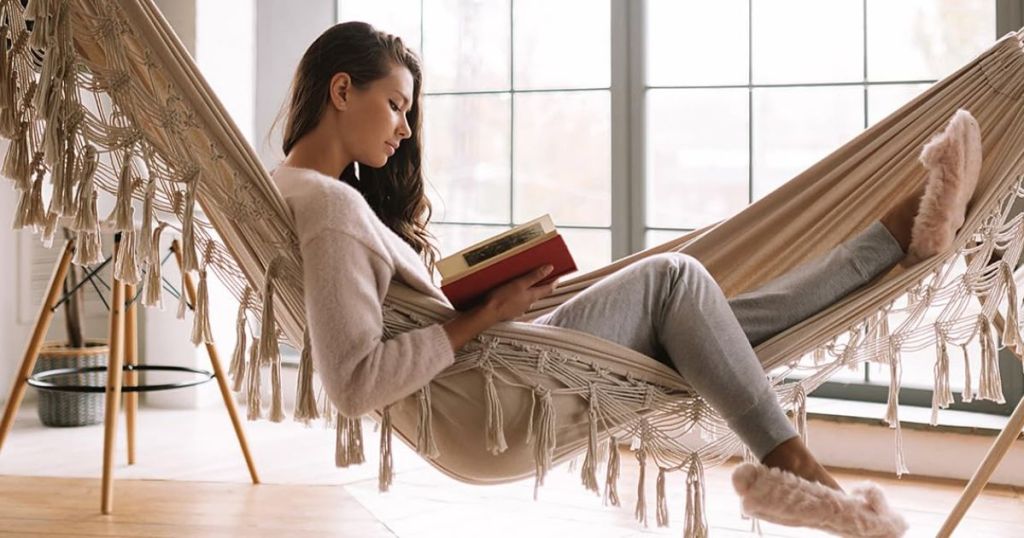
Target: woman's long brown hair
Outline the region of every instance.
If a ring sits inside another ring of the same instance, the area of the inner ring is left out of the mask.
[[[432,213],[431,204],[425,193],[422,165],[422,113],[421,104],[422,70],[417,56],[397,37],[378,30],[364,22],[345,22],[333,26],[321,34],[304,53],[294,75],[283,135],[283,151],[286,156],[300,139],[314,129],[329,101],[329,81],[338,72],[348,73],[354,86],[361,87],[388,75],[395,64],[407,67],[412,75],[414,84],[411,108],[407,116],[411,134],[381,169],[360,164],[357,178],[355,162],[344,170],[339,179],[359,190],[382,222],[412,247],[423,259],[432,274],[439,252],[426,228]]]

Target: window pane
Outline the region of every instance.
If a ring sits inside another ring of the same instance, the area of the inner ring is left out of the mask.
[[[867,55],[869,80],[926,80],[939,79],[949,74],[989,47],[996,36],[995,0],[902,0],[898,2],[874,0],[867,0]]]
[[[509,90],[510,37],[510,18],[508,1],[458,0],[433,0],[425,4],[424,17],[424,87],[426,91],[435,92],[495,90]]]
[[[646,221],[648,226],[671,228],[698,228],[734,214],[746,206],[749,199],[749,150],[748,89],[710,89],[648,90],[647,107],[648,144],[647,153]]]
[[[508,223],[511,217],[509,207],[510,189],[511,123],[510,98],[508,94],[483,95],[426,96],[424,110],[425,173],[429,183],[427,191],[433,205],[433,220],[440,221],[498,223]]]
[[[901,107],[926,90],[932,84],[887,84],[868,87],[868,117],[870,126],[876,123]]]
[[[421,0],[390,0],[386,2],[382,2],[375,0],[338,0],[337,9],[339,22],[354,21],[361,21],[369,23],[378,29],[395,35],[401,38],[404,44],[419,52],[421,48],[420,10]]]
[[[579,229],[564,228],[560,227],[559,232],[563,237],[570,252],[578,268],[577,272],[567,274],[559,279],[564,281],[604,266],[611,262],[611,230]]]
[[[749,0],[719,0],[712,2],[665,0],[648,0],[645,15],[646,21],[647,85],[680,85],[747,84],[749,78],[748,61],[748,8]]]
[[[515,0],[513,4],[514,14],[514,83],[516,89],[606,88],[610,86],[610,0]]]
[[[752,2],[752,71],[754,83],[799,83],[863,81],[863,17],[862,0],[777,0],[773,2]],[[710,51],[699,51],[706,54]]]
[[[754,200],[759,199],[824,157],[859,133],[863,126],[863,89],[859,87],[806,87],[802,88],[766,88],[754,90],[753,144],[754,150],[753,160]]]
[[[556,226],[610,226],[610,98],[608,90],[515,94],[514,99],[514,222],[520,223],[550,212]]]
[[[645,235],[645,250],[665,243],[671,240],[676,239],[689,232],[682,230],[646,230]]]

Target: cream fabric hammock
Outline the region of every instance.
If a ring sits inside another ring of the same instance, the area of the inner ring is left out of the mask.
[[[295,419],[307,422],[322,416],[337,428],[337,466],[363,462],[359,417],[340,417],[317,389],[306,342],[300,260],[291,216],[264,169],[150,0],[116,2],[31,0],[24,11],[17,1],[1,0],[2,36],[12,46],[0,52],[0,133],[13,141],[1,170],[23,194],[14,226],[38,229],[44,241],[52,241],[58,214],[74,219],[77,263],[96,263],[100,255],[96,196],[101,190],[117,197],[112,222],[125,235],[115,267],[118,279],[144,283],[144,303],[160,305],[160,234],[169,227],[181,234],[185,269],[199,273],[193,341],[210,340],[206,278],[211,270],[239,300],[238,341],[231,366],[235,388],[249,391],[249,418],[261,418],[261,366],[270,369],[269,419],[283,421],[278,339],[303,347]],[[1024,217],[1011,213],[1011,204],[1021,195],[1024,70],[1020,34],[1009,34],[983,54],[783,186],[731,218],[565,282],[521,321],[542,315],[622,267],[659,252],[682,251],[700,259],[731,297],[828,251],[882,215],[892,201],[913,191],[924,179],[918,151],[958,108],[967,108],[982,126],[985,161],[974,203],[952,249],[909,270],[888,275],[755,349],[786,407],[793,408],[801,431],[805,432],[805,395],[841,369],[872,361],[888,364],[894,378],[886,418],[896,430],[898,468],[903,471],[896,401],[900,368],[935,369],[935,408],[951,403],[948,373],[951,347],[981,339],[976,397],[1002,401],[996,344],[1020,348],[1017,292],[1011,271],[1024,242]],[[657,470],[656,520],[668,524],[665,472],[686,472],[685,535],[705,535],[703,471],[743,449],[717,414],[667,365],[612,343],[572,330],[510,321],[496,325],[461,350],[454,365],[421,390],[373,414],[380,423],[380,488],[391,484],[391,445],[394,432],[442,472],[467,483],[494,484],[534,476],[538,486],[552,466],[580,455],[582,484],[618,506],[619,442],[630,441],[641,467],[636,516],[646,524],[645,474]],[[395,282],[385,302],[385,337],[454,315],[443,305]],[[901,363],[901,352],[934,348],[936,361]],[[783,384],[803,357],[814,359],[801,382]],[[685,445],[682,434],[697,428],[701,441]],[[981,301],[981,315],[964,311],[975,300]],[[247,332],[258,323],[263,332],[250,340]],[[44,184],[53,188],[44,207]]]

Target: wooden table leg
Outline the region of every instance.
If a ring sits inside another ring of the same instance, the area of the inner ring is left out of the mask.
[[[123,283],[115,277],[112,279],[110,308],[109,349],[108,372],[106,390],[104,431],[104,444],[101,510],[103,514],[111,514],[113,507],[113,468],[116,444],[117,423],[121,393],[123,358],[124,316],[125,304]],[[115,242],[114,252],[115,260],[118,248]]]
[[[137,289],[135,285],[125,284],[126,313],[124,324],[124,363],[133,366],[138,366],[137,351],[137,303],[133,301]],[[127,456],[129,466],[136,463],[136,416],[138,404],[138,392],[126,392],[124,396],[125,414],[126,414]],[[138,373],[130,370],[125,375],[125,386],[136,386],[138,382]]]
[[[54,269],[51,279],[49,290],[42,303],[32,335],[22,360],[20,369],[15,377],[0,426],[0,450],[12,427],[27,386],[27,380],[32,372],[53,316],[54,306],[61,294],[63,284],[69,268],[74,251],[74,240],[67,240],[62,255]]]
[[[241,420],[238,413],[233,396],[227,382],[227,377],[221,365],[216,348],[212,343],[207,343],[205,346],[210,359],[217,383],[243,454],[253,484],[259,484],[260,482],[255,465],[248,446]],[[186,293],[190,304],[195,304],[196,293],[190,275],[183,271],[183,281],[186,289],[181,292]],[[180,270],[182,266],[182,257],[177,239],[172,242],[171,249],[175,256]]]

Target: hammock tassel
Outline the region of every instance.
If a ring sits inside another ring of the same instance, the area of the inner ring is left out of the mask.
[[[247,305],[252,292],[251,288],[247,286],[244,291],[240,302],[236,320],[236,343],[232,356],[232,360],[229,369],[229,375],[232,381],[232,389],[235,393],[240,391],[245,377],[246,355],[246,346],[248,337],[246,332],[247,324]]]
[[[103,262],[103,257],[101,239],[98,222],[93,229],[81,230],[77,232],[77,246],[73,260],[74,264],[85,266]],[[87,212],[96,216],[98,193],[92,190],[90,198],[91,202],[88,206]]]
[[[118,181],[118,188],[115,205],[113,213],[107,220],[114,220],[114,231],[126,231],[134,228],[133,215],[131,212],[132,206],[133,180],[131,172],[132,153],[129,148],[124,153]]]
[[[487,410],[486,427],[486,448],[493,455],[497,455],[508,449],[504,433],[503,412],[494,381],[494,370],[489,364],[484,370],[485,386],[485,406]]]
[[[134,285],[142,280],[141,271],[137,262],[136,248],[137,243],[136,236],[137,235],[133,227],[129,227],[129,229],[123,232],[121,245],[117,252],[117,257],[115,261],[114,269],[116,277],[123,282]],[[132,220],[134,213],[133,208],[129,207],[129,213],[128,218]]]
[[[5,25],[0,28],[0,43],[5,44],[0,49],[0,134],[8,138],[14,135],[16,130],[15,116],[16,98],[16,86],[17,74],[12,62],[16,55],[13,50],[9,53],[6,45],[10,30],[9,26]]]
[[[664,467],[658,466],[659,469],[656,481],[656,523],[658,527],[665,527],[669,525],[669,515],[667,503],[667,498],[665,490],[665,479],[666,471]]]
[[[641,523],[646,527],[648,526],[645,493],[646,455],[646,448],[643,443],[635,454],[639,464],[639,473],[637,493],[637,501],[634,514],[637,521]]]
[[[151,247],[150,251],[143,296],[143,305],[150,307],[163,308],[162,301],[162,292],[163,280],[161,275],[160,242],[160,237],[162,232],[166,225],[162,223],[152,232]]]
[[[140,239],[137,249],[140,264],[144,265],[148,264],[151,249],[160,247],[154,247],[152,240],[152,230],[154,219],[153,206],[156,189],[155,179],[150,177],[147,183],[143,206]]]
[[[335,463],[337,467],[346,468],[351,465],[362,464],[365,460],[363,445],[361,421],[360,417],[346,417],[337,411],[336,415],[336,442]]]
[[[63,159],[61,163],[56,163],[51,174],[51,180],[53,185],[52,194],[48,211],[60,215],[71,215],[73,211],[74,176],[76,167],[76,156],[73,138],[68,138],[65,143],[66,147],[63,153]]]
[[[684,536],[696,538],[706,538],[708,534],[708,527],[706,509],[705,479],[703,466],[698,452],[693,452],[691,457],[686,480],[687,493],[686,502],[686,520],[684,528]]]
[[[199,270],[199,282],[196,296],[191,340],[194,345],[214,342],[209,316],[208,267],[213,258],[213,241],[207,241],[202,264]]]
[[[183,265],[184,271],[192,271],[198,269],[197,255],[195,248],[194,214],[195,198],[195,193],[198,181],[198,174],[196,174],[189,180],[189,184],[185,194],[184,207],[184,212],[182,218],[182,237]]]
[[[15,187],[19,190],[27,190],[26,185],[29,189],[31,184],[30,175],[31,171],[30,167],[28,141],[28,122],[22,121],[17,128],[15,137],[11,139],[9,149],[3,164],[2,174],[15,183]]]
[[[556,445],[555,428],[555,413],[552,398],[551,390],[539,386],[536,390],[540,395],[540,409],[537,419],[538,423],[534,430],[536,434],[534,449],[536,468],[534,495],[534,500],[537,500],[539,487],[544,484],[545,475],[552,468],[553,452]]]
[[[48,19],[51,6],[50,5],[51,0],[33,0],[31,8],[33,11],[32,17],[34,22],[31,42],[31,46],[36,49],[46,49],[49,42],[49,34],[51,31],[51,25]],[[25,11],[28,11],[28,6]]]
[[[320,417],[313,388],[313,381],[314,367],[312,359],[312,348],[309,333],[309,328],[307,324],[303,336],[303,346],[300,357],[296,395],[296,402],[293,416],[294,420],[308,425],[312,421]]]
[[[937,425],[938,412],[940,408],[945,409],[953,402],[953,397],[950,385],[949,358],[946,340],[942,331],[936,325],[937,341],[937,348],[936,361],[934,367],[934,380],[932,404],[932,411],[930,421],[931,426]]]
[[[987,317],[979,315],[979,325],[981,345],[981,364],[979,386],[977,396],[982,399],[986,399],[1001,404],[1006,402],[1002,390],[1002,385],[998,361],[998,354],[991,325]]]
[[[599,492],[599,486],[597,481],[598,435],[598,396],[595,383],[591,383],[590,388],[588,418],[589,418],[589,432],[587,449],[585,458],[581,467],[581,480],[583,485],[590,491]]]
[[[417,440],[417,452],[422,455],[432,459],[437,458],[440,454],[435,441],[432,429],[432,405],[430,389],[430,384],[423,387],[418,393],[418,398],[420,406],[420,416]]]
[[[74,201],[75,211],[75,218],[72,229],[78,231],[89,231],[98,230],[99,224],[99,219],[92,205],[93,195],[95,193],[94,176],[97,166],[97,150],[91,145],[86,145],[82,155],[79,185]]]
[[[47,213],[45,220],[45,223],[42,229],[41,238],[42,243],[45,248],[51,248],[56,229],[59,216],[55,213]]]
[[[393,481],[392,436],[392,424],[389,405],[384,407],[382,414],[382,419],[380,433],[380,461],[378,481],[378,488],[380,492],[387,492]]]
[[[272,366],[272,386],[271,421],[278,422],[284,420],[283,405],[283,397],[280,384],[280,357],[278,343],[278,332],[274,312],[274,286],[282,258],[276,256],[268,266],[264,280],[262,322],[260,338],[260,348],[259,363]]]
[[[620,501],[617,490],[617,482],[620,471],[620,456],[616,439],[613,435],[609,440],[608,447],[609,445],[608,461],[604,494],[604,505],[620,506]]]
[[[262,407],[261,367],[259,358],[259,340],[254,337],[250,345],[250,353],[248,367],[248,371],[246,376],[247,386],[247,419],[251,421],[257,420],[263,418]]]
[[[964,382],[964,389],[961,396],[961,401],[965,403],[973,401],[975,394],[972,387],[972,381],[971,372],[967,350],[966,343],[960,345],[962,351],[964,366],[965,377]]]
[[[42,186],[45,170],[42,166],[38,166],[36,172],[36,177],[30,190],[26,191],[22,191],[13,227],[13,229],[20,229],[29,228],[36,231],[45,226],[46,220],[46,215],[43,207],[42,192]]]
[[[890,336],[887,354],[890,370],[890,383],[885,421],[895,430],[895,449],[896,471],[898,477],[909,472],[906,465],[904,456],[901,427],[898,416],[898,409],[899,405],[898,398],[901,381],[901,369],[899,353],[894,338]]]
[[[1019,308],[1016,283],[1013,277],[1013,272],[1009,263],[1004,260],[1000,263],[1006,289],[1007,312],[1001,337],[1003,345],[1011,349],[1015,354],[1020,355],[1024,350],[1024,342],[1020,333],[1019,326]]]

